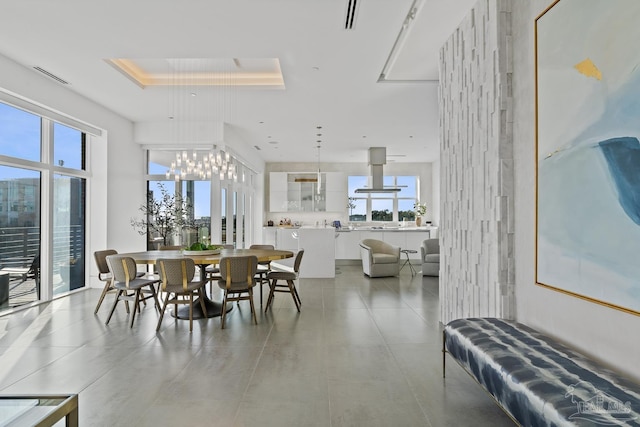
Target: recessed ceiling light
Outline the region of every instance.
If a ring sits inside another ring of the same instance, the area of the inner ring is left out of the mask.
[[[322,129],[322,126],[316,126],[317,129]]]
[[[315,66],[314,66],[311,68],[315,71],[319,71],[320,69],[319,67]]]
[[[192,92],[191,95],[193,97],[197,96],[198,95],[194,92]]]
[[[367,138],[367,136],[365,135],[363,135],[362,138]]]
[[[315,135],[319,137],[323,135],[321,133],[317,133],[319,134],[317,134]]]
[[[260,121],[257,123],[261,124],[264,124],[264,121]]]
[[[280,143],[277,141],[268,141],[269,144],[273,144],[274,145]]]

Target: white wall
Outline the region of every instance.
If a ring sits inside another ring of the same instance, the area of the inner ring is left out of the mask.
[[[514,159],[516,204],[515,208],[516,222],[515,226],[516,274],[516,318],[521,322],[554,335],[595,357],[603,360],[615,369],[622,370],[640,380],[640,342],[634,335],[640,328],[640,317],[576,298],[535,285],[535,162],[535,137],[534,102],[535,98],[534,25],[535,18],[551,4],[551,0],[512,1],[513,47],[514,60],[513,81],[514,105]]]
[[[488,0],[478,2],[447,41],[440,51],[440,170],[441,174],[440,281],[440,317],[443,324],[458,318],[475,317],[491,317],[514,318],[515,283],[513,243],[514,223],[513,160],[512,143],[511,60],[509,44],[511,30],[508,1]]]

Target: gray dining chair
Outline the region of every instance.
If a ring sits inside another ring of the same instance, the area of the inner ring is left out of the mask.
[[[140,312],[140,306],[141,296],[143,292],[143,288],[147,288],[154,300],[156,308],[160,311],[160,306],[154,285],[160,281],[157,279],[148,279],[137,276],[137,267],[134,259],[130,257],[115,255],[111,255],[106,257],[107,262],[114,279],[113,286],[117,291],[114,303],[105,324],[109,323],[119,301],[134,301],[130,327],[132,327],[136,316],[136,312]],[[133,295],[129,294],[133,291]]]
[[[171,259],[165,258],[160,258],[156,263],[158,267],[160,278],[160,291],[166,293],[160,313],[160,317],[157,325],[156,332],[160,329],[167,305],[172,304],[177,317],[178,304],[189,304],[189,331],[192,332],[193,326],[193,305],[194,295],[201,297],[199,301],[205,317],[208,317],[207,310],[203,299],[206,280],[203,278],[194,282],[195,268],[194,260],[187,258]]]
[[[210,287],[209,291],[211,295],[213,292],[213,282],[221,279],[219,265],[209,265],[205,267],[205,272],[206,280],[210,283]],[[234,249],[234,245],[230,244],[215,244],[216,246],[220,246],[224,249]]]
[[[257,269],[256,277],[260,286],[260,304],[262,307],[263,301],[263,284],[266,283],[268,284],[267,274],[271,271],[271,261],[259,261]],[[258,249],[273,250],[275,249],[274,245],[268,244],[254,244],[250,245],[249,249]]]
[[[273,270],[267,274],[267,278],[270,284],[270,290],[265,309],[265,313],[274,301],[275,292],[287,292],[291,294],[297,309],[299,313],[300,311],[301,300],[297,291],[294,280],[298,280],[301,261],[305,251],[302,248],[297,254],[294,263],[294,272],[288,271]],[[278,284],[279,280],[287,282],[285,284]]]
[[[224,292],[223,304],[221,318],[221,327],[223,330],[225,326],[227,302],[249,300],[253,320],[256,325],[257,321],[253,299],[253,288],[256,284],[255,276],[257,268],[257,256],[240,256],[238,257],[223,257],[220,261],[220,266],[221,278],[218,282],[219,286]]]

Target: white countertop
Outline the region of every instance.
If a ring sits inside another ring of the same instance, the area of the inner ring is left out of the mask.
[[[339,232],[365,231],[384,232],[423,232],[431,230],[434,227],[360,227],[352,229],[344,228],[337,230]]]

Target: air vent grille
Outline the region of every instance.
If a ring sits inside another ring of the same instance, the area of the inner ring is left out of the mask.
[[[347,7],[345,21],[345,30],[353,30],[355,23],[355,19],[357,15],[358,6],[359,4],[358,0],[347,0]]]
[[[65,85],[67,85],[70,83],[65,80],[42,68],[38,66],[32,67],[37,71],[58,82]]]

